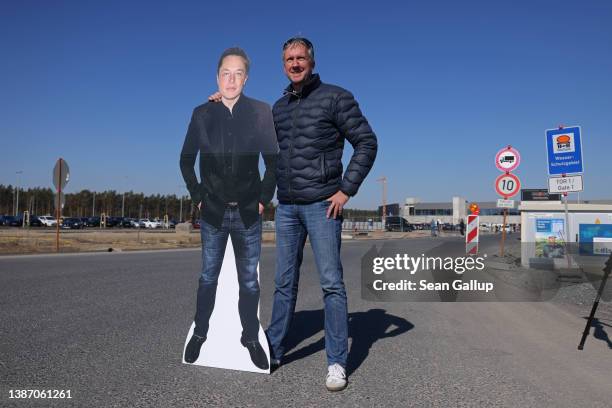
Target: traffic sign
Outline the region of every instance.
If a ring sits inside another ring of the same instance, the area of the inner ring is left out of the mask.
[[[57,191],[58,190],[63,190],[69,180],[69,168],[65,160],[61,158],[57,160],[57,161],[53,170],[53,183]],[[59,186],[61,182],[61,187]]]
[[[582,175],[573,175],[575,176],[557,177],[549,177],[549,192],[553,193],[557,193],[578,192],[583,190],[583,180]]]
[[[498,199],[497,202],[497,208],[514,208],[515,201],[513,200],[502,199]]]
[[[502,149],[496,154],[495,159],[495,164],[497,168],[501,171],[506,172],[510,172],[516,169],[520,163],[520,155],[518,151],[514,148],[510,146],[505,147],[507,148]]]
[[[62,210],[65,206],[65,196],[64,192],[61,192],[59,196],[59,201],[60,207]],[[58,195],[57,191],[54,195],[54,206],[57,210],[58,200]]]
[[[546,130],[546,136],[548,163],[548,175],[556,175],[576,173],[583,173],[583,165],[581,139],[581,132],[579,126],[574,127],[553,129]]]
[[[515,175],[510,173],[506,173],[501,175],[496,178],[495,185],[496,192],[501,196],[505,198],[511,197],[517,194],[520,190],[520,186],[521,186],[519,178]]]

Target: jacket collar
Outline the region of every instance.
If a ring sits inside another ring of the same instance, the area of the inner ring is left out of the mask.
[[[302,88],[301,92],[296,92],[293,88],[291,83],[284,89],[283,95],[289,94],[291,100],[291,97],[300,98],[306,97],[310,93],[319,86],[321,82],[319,74],[312,74],[306,82]]]

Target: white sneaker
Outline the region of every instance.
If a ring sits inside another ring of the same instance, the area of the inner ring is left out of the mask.
[[[326,386],[329,391],[341,391],[346,387],[347,383],[345,369],[339,364],[335,363],[335,364],[328,366],[328,373],[326,377]]]

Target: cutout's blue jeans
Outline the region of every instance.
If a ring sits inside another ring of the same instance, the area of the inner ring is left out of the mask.
[[[346,367],[348,344],[348,317],[346,292],[343,280],[343,271],[340,257],[342,218],[326,218],[326,212],[331,202],[323,201],[310,204],[279,204],[276,210],[275,222],[276,226],[276,265],[275,288],[271,321],[267,333],[275,359],[281,359],[285,351],[283,343],[291,324],[296,302],[299,278],[299,271],[303,257],[303,250],[307,235],[309,237],[319,275],[325,308],[325,345],[329,365],[336,363]]]
[[[239,294],[238,309],[243,330],[242,336],[245,341],[258,340],[259,322],[257,315],[260,293],[257,270],[257,266],[260,258],[262,229],[261,228],[261,218],[247,229],[241,220],[238,208],[226,208],[222,225],[219,229],[201,220],[202,258],[202,271],[199,281],[194,334],[206,338],[209,327],[209,320],[214,308],[218,278],[223,261],[229,235],[232,239],[239,284]]]

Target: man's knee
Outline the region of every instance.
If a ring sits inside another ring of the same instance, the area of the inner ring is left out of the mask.
[[[239,287],[240,293],[249,294],[259,294],[260,292],[260,288],[257,279],[253,279],[255,280],[244,280],[239,283]]]
[[[332,274],[322,277],[320,281],[321,287],[324,295],[335,294],[343,296],[346,296],[346,292],[344,283],[341,276],[338,272],[337,274]]]
[[[218,282],[218,275],[216,276],[211,276],[207,274],[201,274],[199,280],[199,284],[200,286],[211,287],[216,287]]]

